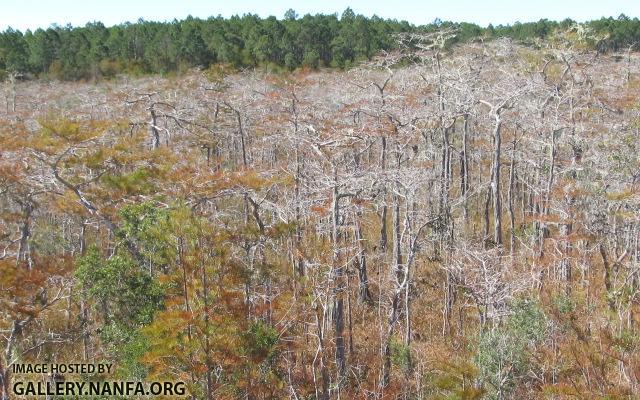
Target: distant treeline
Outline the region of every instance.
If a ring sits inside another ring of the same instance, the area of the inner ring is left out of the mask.
[[[83,27],[57,26],[23,33],[10,28],[0,34],[0,78],[6,77],[8,72],[17,72],[27,76],[71,80],[111,77],[121,73],[137,74],[178,72],[194,67],[207,67],[212,64],[223,63],[239,68],[261,66],[291,70],[301,66],[346,68],[362,60],[369,59],[379,51],[392,49],[396,44],[392,34],[402,32],[428,32],[444,28],[455,28],[458,34],[451,44],[481,38],[509,37],[521,41],[544,39],[558,31],[570,29],[576,23],[569,19],[559,22],[544,20],[535,22],[483,28],[475,24],[435,21],[429,25],[417,26],[401,21],[357,15],[349,8],[341,14],[298,16],[290,9],[281,20],[274,17],[261,18],[256,15],[235,16],[230,18],[214,17],[203,19],[189,17],[184,20],[165,23],[140,20],[107,28],[100,22],[89,23]],[[617,18],[604,18],[583,24],[597,39],[592,41],[592,46],[600,51],[618,50],[640,42],[640,20],[622,15]]]

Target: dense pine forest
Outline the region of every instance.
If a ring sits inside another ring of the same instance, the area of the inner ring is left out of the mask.
[[[18,73],[26,76],[66,80],[84,80],[113,77],[119,73],[136,74],[183,72],[194,67],[206,68],[212,64],[223,63],[239,68],[264,67],[271,70],[283,69],[290,70],[303,66],[312,68],[325,67],[347,68],[365,60],[369,60],[380,51],[388,51],[398,47],[391,34],[402,32],[432,32],[444,29],[455,29],[458,33],[447,42],[448,47],[456,43],[505,37],[531,44],[556,36],[557,31],[578,30],[577,34],[586,38],[584,45],[602,52],[623,50],[640,42],[640,20],[621,15],[617,18],[604,18],[581,24],[569,19],[559,22],[544,20],[536,22],[482,28],[474,24],[436,21],[426,26],[413,26],[407,22],[357,15],[349,7],[340,15],[306,15],[300,18],[294,10],[289,10],[281,20],[274,17],[261,18],[256,15],[237,16],[227,19],[221,17],[205,19],[193,18],[166,23],[141,21],[108,27],[99,22],[89,23],[83,27],[57,26],[23,33],[9,28],[0,34],[0,78],[4,79],[9,73]]]
[[[370,399],[640,399],[640,55],[634,45],[640,37],[640,21],[623,17],[577,24],[570,20],[492,27],[437,22],[427,27],[356,15],[348,9],[344,14],[261,19],[254,16],[159,23],[143,21],[107,28],[96,22],[81,28],[59,27],[22,33],[9,29],[0,35],[0,67],[5,73],[0,108],[0,398],[14,399],[13,383],[28,377],[13,373],[12,365],[42,363],[114,363],[115,373],[64,376],[68,380],[182,381],[190,399],[293,399],[297,400]],[[29,380],[58,379],[33,374]]]

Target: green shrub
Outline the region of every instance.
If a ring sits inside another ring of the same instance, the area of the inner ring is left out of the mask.
[[[531,366],[531,354],[534,346],[543,341],[547,332],[547,319],[537,301],[529,299],[521,299],[513,302],[510,307],[512,313],[503,324],[483,333],[478,339],[475,362],[480,371],[479,376],[485,387],[489,399],[502,399],[509,398],[513,390],[523,383]]]
[[[263,360],[272,360],[277,353],[277,346],[279,339],[278,331],[274,328],[262,321],[257,321],[252,324],[245,336],[245,346],[249,354],[258,359]]]
[[[390,344],[391,354],[391,360],[393,365],[397,366],[406,372],[410,370],[412,362],[411,351],[410,347],[401,342],[396,340],[392,340]]]

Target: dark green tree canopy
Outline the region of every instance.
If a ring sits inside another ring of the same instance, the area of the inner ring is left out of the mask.
[[[483,27],[468,23],[454,23],[436,19],[429,25],[415,26],[407,22],[360,15],[348,8],[341,14],[299,16],[293,9],[289,9],[281,20],[274,17],[263,18],[250,14],[228,18],[216,17],[201,19],[190,16],[185,19],[168,22],[139,21],[106,27],[100,22],[92,22],[80,27],[53,25],[49,28],[24,33],[10,28],[0,33],[0,78],[8,72],[28,73],[32,76],[68,80],[107,78],[119,73],[140,74],[178,72],[190,68],[205,68],[214,63],[227,63],[239,68],[262,66],[291,69],[303,66],[315,68],[324,67],[344,68],[371,57],[381,50],[388,50],[395,47],[392,33],[430,31],[453,28],[458,32],[454,44],[478,38],[508,37],[523,42],[546,38],[558,29],[568,29],[576,23],[569,19],[559,22],[543,19],[537,22]],[[621,50],[640,43],[640,20],[622,15],[589,22],[587,26],[602,39],[595,45],[599,51]]]

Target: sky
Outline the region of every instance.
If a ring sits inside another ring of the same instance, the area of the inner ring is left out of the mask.
[[[485,26],[491,22],[495,25],[534,21],[544,18],[552,20],[561,20],[569,17],[578,21],[582,21],[612,16],[616,17],[622,13],[630,17],[640,17],[640,0],[404,0],[353,0],[349,1],[331,0],[313,1],[269,0],[97,0],[0,0],[0,31],[10,27],[24,31],[28,29],[47,28],[52,24],[82,26],[88,22],[100,21],[109,26],[129,21],[134,22],[141,18],[154,21],[169,21],[175,18],[182,19],[190,15],[203,18],[220,15],[226,17],[251,13],[266,17],[273,15],[281,19],[288,9],[293,9],[300,15],[322,13],[340,13],[349,6],[357,13],[370,16],[375,14],[382,17],[408,21],[414,24],[427,24],[438,18],[442,20],[473,22]]]

